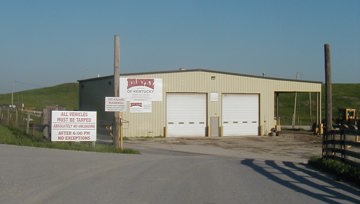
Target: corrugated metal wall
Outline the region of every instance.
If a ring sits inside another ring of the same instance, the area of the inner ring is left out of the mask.
[[[208,111],[207,116],[209,125],[211,116],[219,116],[221,125],[221,97],[223,93],[251,93],[260,95],[259,119],[259,123],[264,133],[270,132],[271,128],[275,127],[274,116],[274,92],[321,92],[321,83],[275,79],[240,75],[219,72],[199,70],[184,71],[159,73],[128,75],[122,77],[129,78],[163,78],[163,101],[159,102],[152,102],[152,113],[131,113],[127,112],[123,114],[123,118],[130,123],[124,123],[124,133],[126,137],[143,136],[164,136],[164,129],[166,126],[166,93],[186,92],[193,93],[206,93],[208,96]],[[105,96],[113,96],[113,92],[112,77],[80,81],[80,106],[81,110],[97,110],[99,120],[107,120],[112,119],[113,114],[104,112],[104,100]],[[219,93],[219,101],[210,101],[210,93]]]

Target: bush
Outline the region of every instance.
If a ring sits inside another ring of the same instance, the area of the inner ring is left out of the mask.
[[[326,159],[318,157],[312,157],[308,162],[309,165],[313,167],[323,171],[331,174],[335,176],[337,180],[341,180],[351,182],[356,184],[360,187],[360,168],[355,166],[352,166],[346,163],[337,160],[331,159]]]

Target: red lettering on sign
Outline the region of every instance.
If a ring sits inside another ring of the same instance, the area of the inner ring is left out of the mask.
[[[149,88],[154,89],[154,79],[127,79],[128,83],[127,89],[128,87],[128,89],[133,87],[140,86],[144,86]]]
[[[137,106],[142,107],[142,103],[137,103],[133,102],[135,103],[130,103],[131,108],[132,107]]]

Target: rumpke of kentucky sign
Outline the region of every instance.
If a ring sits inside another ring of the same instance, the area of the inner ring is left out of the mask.
[[[120,78],[120,98],[124,98],[128,101],[134,101],[138,100],[143,101],[162,101],[163,84],[162,79],[158,78]]]

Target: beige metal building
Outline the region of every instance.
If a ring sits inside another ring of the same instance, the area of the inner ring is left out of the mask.
[[[317,93],[317,125],[321,120],[321,82],[304,81],[254,76],[200,69],[186,70],[125,74],[121,75],[120,82],[120,96],[126,99],[127,109],[122,115],[124,136],[128,137],[147,136],[185,137],[190,136],[203,136],[216,137],[220,136],[267,135],[277,126],[278,110],[277,102],[279,93],[292,92],[302,92]],[[113,122],[113,112],[105,112],[105,97],[114,96],[113,89],[113,76],[103,77],[83,80],[79,80],[79,104],[80,110],[98,111],[98,131],[102,132],[105,126]]]

